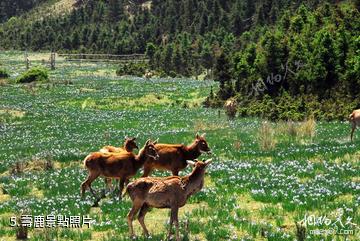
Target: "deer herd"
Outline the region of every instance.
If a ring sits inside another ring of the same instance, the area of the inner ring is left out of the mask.
[[[119,192],[118,194],[120,199],[122,197],[125,184],[138,173],[139,169],[144,168],[142,177],[128,184],[126,188],[126,192],[129,196],[132,202],[132,208],[127,217],[128,221],[130,236],[135,237],[132,224],[135,217],[138,213],[138,221],[143,229],[144,235],[148,236],[149,234],[144,222],[145,215],[151,207],[160,208],[167,208],[171,210],[170,221],[170,229],[168,239],[172,234],[172,225],[175,224],[176,230],[176,240],[180,240],[179,234],[178,213],[179,208],[185,205],[188,198],[192,195],[200,191],[204,183],[204,176],[206,167],[211,163],[211,159],[204,161],[198,161],[197,158],[203,153],[212,153],[205,138],[205,134],[202,135],[196,134],[194,141],[190,145],[176,144],[161,144],[151,140],[147,140],[143,147],[135,155],[134,150],[139,148],[136,143],[136,138],[125,138],[124,147],[105,146],[101,150],[92,153],[85,157],[84,161],[84,165],[88,172],[87,178],[81,185],[81,195],[83,198],[87,188],[96,197],[95,191],[91,187],[92,182],[100,176],[104,177],[108,188],[114,178],[118,181]],[[171,171],[172,176],[166,177],[148,177],[154,169]],[[189,175],[183,176],[179,176],[179,171],[184,169],[189,165],[193,166],[193,170]]]
[[[170,239],[172,232],[172,225],[175,224],[176,230],[176,239],[180,241],[179,234],[178,212],[179,208],[185,205],[188,198],[192,195],[200,191],[204,183],[204,176],[206,167],[211,163],[211,159],[204,161],[198,161],[197,158],[203,153],[210,153],[211,151],[205,138],[205,134],[201,135],[196,134],[194,141],[188,146],[181,144],[161,144],[156,141],[147,140],[144,146],[135,155],[134,150],[139,149],[136,142],[136,138],[125,138],[124,147],[105,146],[100,150],[87,155],[84,161],[84,166],[88,171],[88,175],[86,179],[81,185],[81,196],[83,197],[87,188],[95,197],[96,195],[91,186],[92,182],[100,176],[103,176],[108,187],[110,186],[112,179],[117,179],[119,188],[119,199],[123,194],[124,185],[127,184],[126,191],[132,202],[132,208],[128,214],[127,219],[130,236],[135,237],[132,223],[136,215],[143,230],[144,236],[148,236],[149,234],[144,221],[145,216],[151,207],[160,208],[167,208],[171,210],[170,221],[170,229],[168,237]],[[356,127],[360,125],[360,110],[355,110],[349,115],[349,120],[352,126],[351,137],[351,142]],[[154,169],[171,171],[172,176],[164,177],[148,177]],[[189,175],[183,176],[179,176],[179,171],[184,169],[189,165],[193,166],[193,170]],[[144,171],[142,177],[130,183],[129,180],[136,175],[142,167]]]

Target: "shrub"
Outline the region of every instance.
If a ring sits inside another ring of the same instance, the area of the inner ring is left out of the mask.
[[[9,78],[10,76],[8,72],[6,72],[8,71],[4,69],[0,69],[0,78]]]
[[[47,81],[48,79],[48,71],[42,68],[35,67],[25,72],[20,76],[16,79],[16,82],[21,83],[40,82]]]
[[[259,145],[262,150],[271,150],[275,148],[276,144],[275,132],[270,123],[266,121],[264,121],[261,126],[259,131],[258,136]]]
[[[138,76],[143,76],[145,72],[148,67],[147,64],[141,63],[130,63],[126,64],[120,65],[116,71],[116,74],[119,76],[127,75]]]
[[[285,122],[281,121],[277,123],[276,128],[277,137],[282,136],[291,138],[292,141],[299,141],[312,140],[312,139],[315,135],[316,126],[316,122],[313,116],[310,117],[305,120],[300,122],[288,121]]]
[[[315,132],[316,122],[313,116],[312,116],[306,120],[302,122],[301,121],[300,127],[298,133],[301,137],[313,138],[315,136]]]

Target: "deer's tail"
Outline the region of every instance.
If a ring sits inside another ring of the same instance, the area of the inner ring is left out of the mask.
[[[83,161],[84,165],[84,167],[89,167],[89,161],[91,160],[91,156],[93,155],[90,154],[88,155],[87,155]]]
[[[128,193],[129,195],[128,190],[128,189],[126,185],[124,193],[122,194],[122,198],[124,198]]]
[[[129,199],[133,199],[131,194],[134,188],[134,184],[135,183],[131,182],[125,187],[125,191],[122,196],[123,197],[125,197],[127,195],[131,198]]]
[[[353,121],[354,119],[354,114],[355,116],[354,112],[350,114],[349,117],[349,121]]]

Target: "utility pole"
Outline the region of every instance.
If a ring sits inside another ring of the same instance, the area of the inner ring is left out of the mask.
[[[56,58],[56,53],[52,51],[51,54],[50,60],[51,70],[55,70],[55,65],[56,61],[55,56]]]

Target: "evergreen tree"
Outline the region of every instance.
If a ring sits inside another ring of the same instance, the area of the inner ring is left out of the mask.
[[[108,9],[108,21],[111,22],[118,22],[120,20],[122,9],[122,4],[118,1],[120,0],[108,0],[109,2]]]
[[[156,51],[156,46],[152,43],[147,43],[146,50],[146,54],[149,59],[151,67],[152,66],[154,66],[154,58]]]
[[[170,70],[171,72],[173,66],[172,63],[173,48],[172,44],[168,44],[165,49],[164,54],[162,60],[162,64],[163,62],[164,69],[166,73],[170,73]]]
[[[73,49],[74,48],[78,48],[80,45],[80,37],[78,31],[75,31],[72,35],[72,42],[71,40],[72,44]]]
[[[183,60],[182,56],[181,51],[178,47],[176,47],[174,52],[172,61],[174,68],[177,73],[183,73]]]
[[[231,85],[231,80],[230,65],[229,61],[224,53],[221,53],[216,62],[215,68],[214,71],[214,78],[215,80],[220,82],[220,84],[219,97],[224,100],[230,97],[228,91],[228,90]]]

